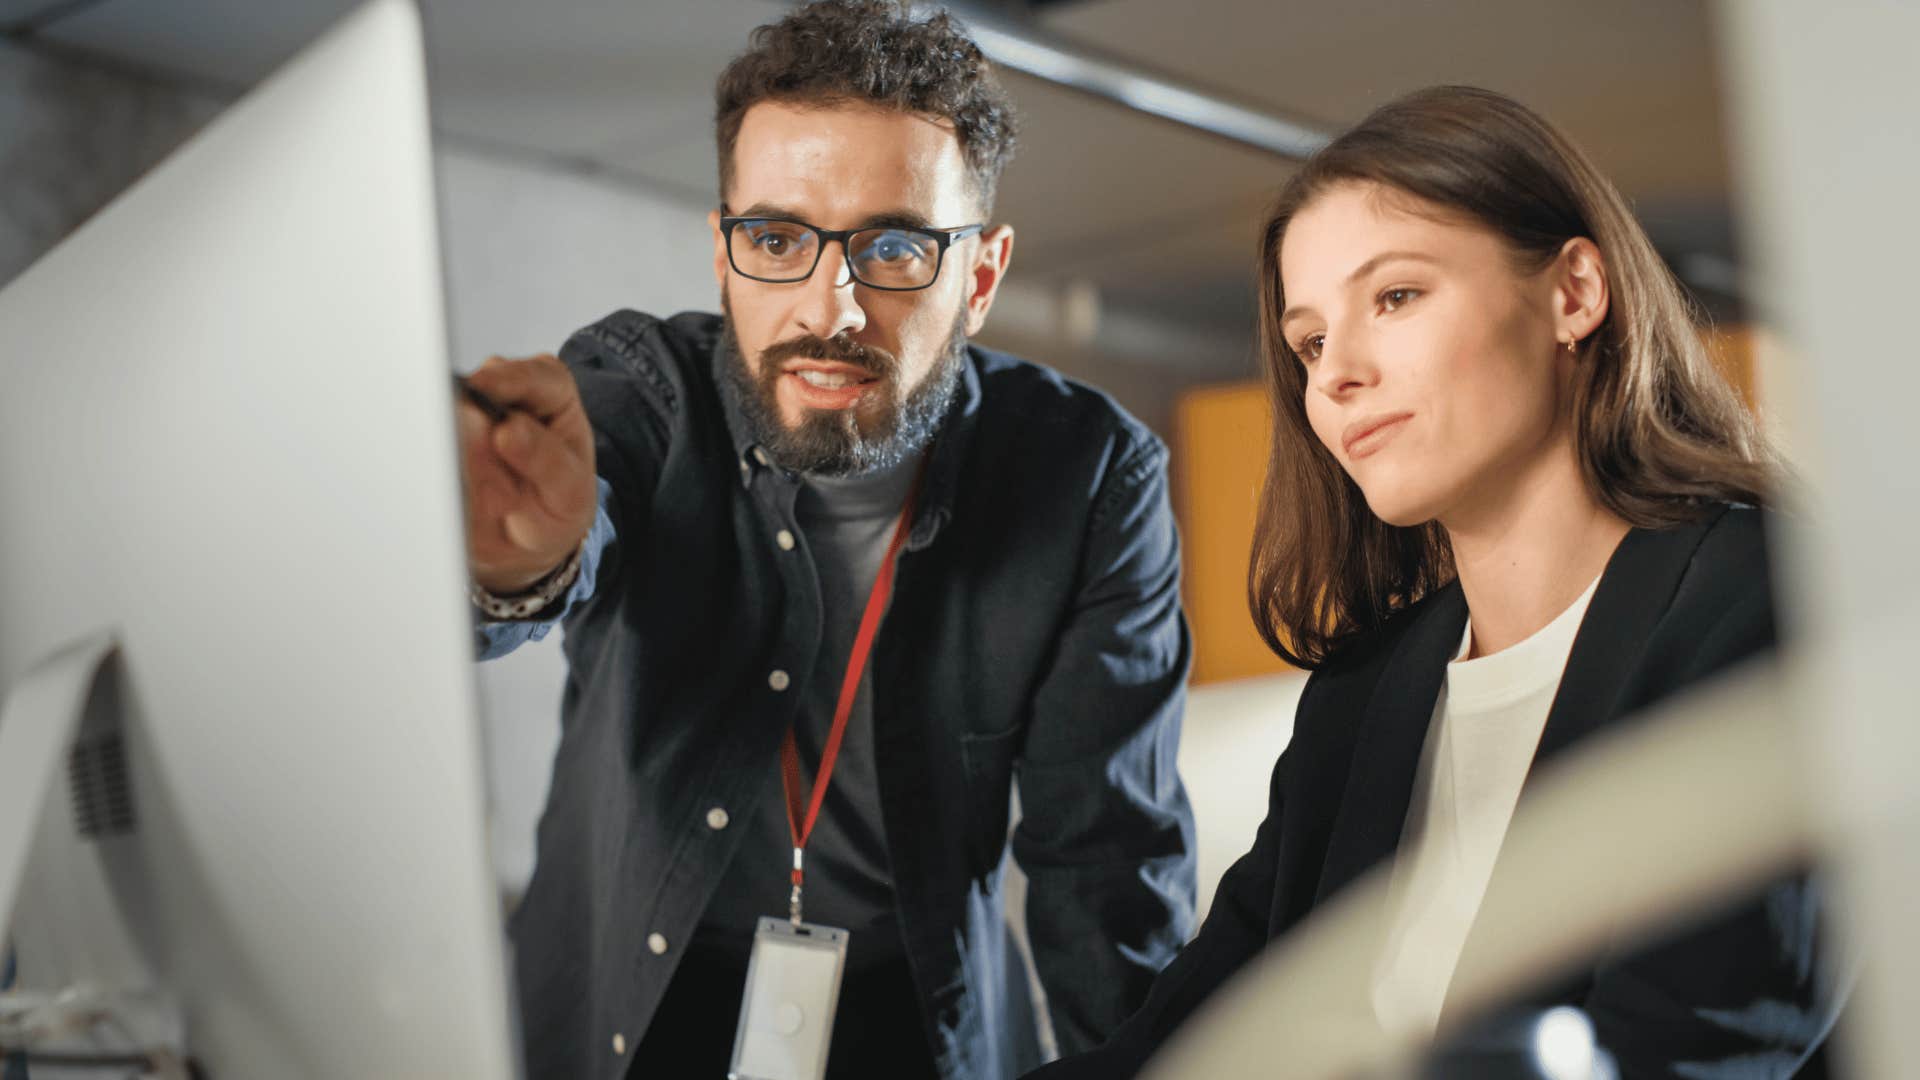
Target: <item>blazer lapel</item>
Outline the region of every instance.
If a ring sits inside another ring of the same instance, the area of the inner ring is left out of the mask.
[[[1434,594],[1393,650],[1365,710],[1315,898],[1325,899],[1392,854],[1400,840],[1425,739],[1449,661],[1458,648],[1468,612],[1457,581]],[[1703,536],[1718,514],[1701,523],[1662,530],[1632,529],[1610,559],[1574,643],[1535,758],[1536,766],[1618,716],[1629,688],[1628,681]]]
[[[1434,594],[1394,648],[1361,718],[1348,778],[1330,838],[1315,901],[1338,891],[1395,850],[1400,840],[1423,745],[1448,662],[1458,648],[1468,612],[1457,581]]]
[[[1640,661],[1654,629],[1665,613],[1699,543],[1719,514],[1703,523],[1659,530],[1634,528],[1622,541],[1607,565],[1575,639],[1528,777],[1530,785],[1541,764],[1621,715],[1631,675]]]
[[[1607,565],[1575,639],[1532,766],[1523,785],[1519,813],[1525,809],[1527,792],[1541,771],[1541,764],[1622,715],[1632,689],[1630,682],[1658,622],[1664,616],[1700,542],[1719,514],[1702,523],[1661,530],[1634,528],[1624,538]],[[1579,969],[1550,984],[1533,987],[1512,999],[1510,1007],[1545,1007],[1582,1000],[1591,981],[1591,971]],[[1477,954],[1500,929],[1476,919],[1463,946],[1462,956]],[[1459,1020],[1449,1004],[1442,1009],[1442,1026]]]

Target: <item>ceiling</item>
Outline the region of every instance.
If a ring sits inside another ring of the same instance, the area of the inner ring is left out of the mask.
[[[1052,33],[1330,132],[1405,90],[1440,82],[1470,82],[1514,94],[1566,129],[1622,187],[1676,264],[1733,260],[1720,84],[1705,0],[1186,0],[1069,0],[1032,8],[1029,16]],[[437,126],[445,137],[500,152],[535,157],[704,202],[712,198],[711,84],[754,27],[787,8],[774,0],[424,0]],[[1291,166],[1279,158],[1012,72],[1005,78],[1023,114],[1022,150],[1002,182],[998,216],[1018,226],[1018,273],[1029,281],[1090,282],[1108,307],[1152,314],[1170,324],[1251,327],[1251,247],[1260,213]],[[351,0],[0,0],[0,28],[229,93],[253,83],[351,6]]]

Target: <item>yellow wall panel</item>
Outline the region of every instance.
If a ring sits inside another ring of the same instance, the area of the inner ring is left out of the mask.
[[[1199,388],[1182,395],[1175,408],[1174,484],[1183,540],[1185,601],[1196,644],[1194,683],[1204,683],[1291,670],[1269,650],[1254,628],[1246,600],[1246,580],[1257,507],[1264,476],[1271,419],[1263,386],[1255,381]]]

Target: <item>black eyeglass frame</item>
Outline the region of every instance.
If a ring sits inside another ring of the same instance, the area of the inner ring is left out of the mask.
[[[878,290],[903,292],[924,290],[937,282],[948,248],[962,240],[985,231],[987,225],[983,223],[949,229],[902,225],[871,225],[845,230],[830,230],[793,218],[756,215],[752,216],[723,216],[719,220],[731,269],[747,279],[773,284],[790,284],[807,280],[816,269],[828,243],[838,241],[845,252],[850,237],[861,232],[889,230],[914,233],[931,238],[938,248],[934,272],[925,284],[913,286],[891,286],[875,284],[861,277],[850,256],[847,260],[849,275],[858,284]],[[806,228],[820,238],[814,259],[805,272],[795,277],[769,278],[747,273],[737,265],[732,248],[732,236],[736,226],[757,222],[778,222]]]

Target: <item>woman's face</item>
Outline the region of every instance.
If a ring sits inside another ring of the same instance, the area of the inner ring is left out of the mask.
[[[1399,527],[1480,515],[1514,499],[1558,444],[1570,445],[1567,402],[1574,359],[1560,344],[1556,308],[1570,302],[1550,271],[1524,276],[1504,239],[1489,230],[1380,185],[1353,181],[1316,196],[1288,224],[1278,257],[1286,304],[1281,330],[1305,370],[1305,407],[1314,433],[1361,489],[1376,516]]]

